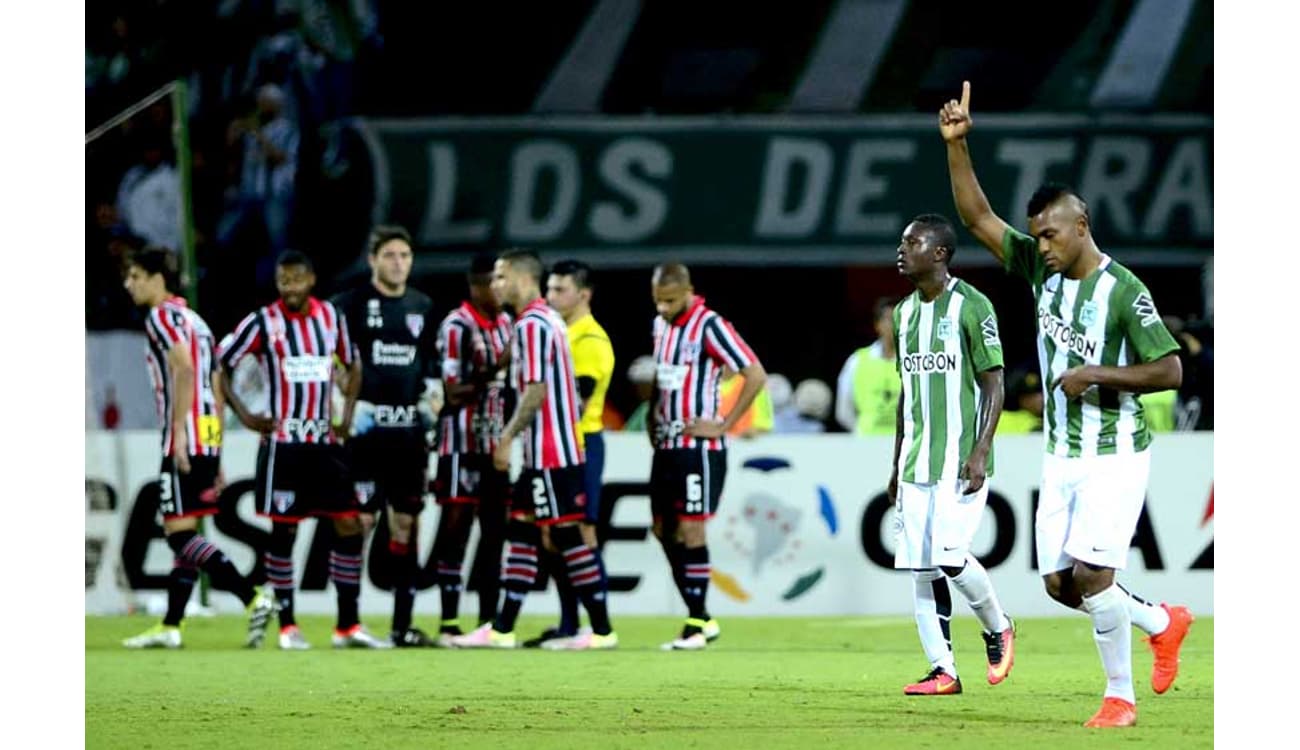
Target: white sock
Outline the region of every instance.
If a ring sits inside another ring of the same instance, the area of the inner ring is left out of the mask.
[[[967,555],[964,567],[958,575],[950,579],[967,601],[973,612],[977,616],[987,633],[1000,633],[1010,625],[999,602],[987,571],[973,555]]]
[[[1169,613],[1162,607],[1147,601],[1135,595],[1120,584],[1115,584],[1128,599],[1128,609],[1133,626],[1137,627],[1149,635],[1156,635],[1165,631],[1170,623]]]
[[[1126,595],[1118,586],[1113,585],[1085,600],[1093,623],[1094,636],[1107,678],[1106,697],[1117,697],[1135,704],[1135,696],[1132,682],[1131,623]]]
[[[932,668],[939,667],[952,676],[957,677],[950,636],[951,599],[946,577],[939,569],[913,570],[915,617],[922,646]]]
[[[1170,623],[1169,614],[1164,608],[1146,601],[1134,595],[1122,586],[1116,583],[1126,601],[1127,607],[1132,625],[1139,628],[1149,635],[1156,635],[1165,631]],[[1088,614],[1087,603],[1083,602],[1074,609]]]

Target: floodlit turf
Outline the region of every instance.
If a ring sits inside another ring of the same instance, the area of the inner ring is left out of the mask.
[[[1173,689],[1159,697],[1150,690],[1151,653],[1134,630],[1134,666],[1140,724],[1125,730],[1085,730],[1081,725],[1100,705],[1104,680],[1086,617],[1021,621],[1014,673],[999,687],[986,684],[983,644],[974,618],[954,619],[954,643],[965,692],[960,696],[904,697],[900,688],[928,671],[910,618],[730,618],[722,620],[723,636],[707,653],[662,653],[656,648],[681,622],[666,618],[617,618],[622,646],[616,652],[585,653],[413,650],[336,652],[329,647],[330,618],[301,617],[303,632],[316,648],[307,652],[279,652],[271,638],[260,652],[241,649],[243,621],[229,616],[188,621],[182,651],[127,652],[119,642],[156,622],[151,617],[86,617],[86,748],[259,748],[670,747],[674,748],[869,747],[948,748],[1211,747],[1213,743],[1213,619],[1200,616],[1184,646],[1182,669]],[[526,617],[517,632],[530,637],[547,622]],[[375,616],[372,630],[386,634],[386,621]]]

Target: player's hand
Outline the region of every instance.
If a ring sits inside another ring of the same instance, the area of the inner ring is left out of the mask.
[[[241,422],[249,429],[264,435],[270,435],[276,430],[276,423],[274,419],[266,414],[257,414],[255,415],[238,415]]]
[[[898,494],[898,473],[896,467],[891,474],[887,487],[887,495],[891,506],[896,506]]]
[[[351,437],[351,426],[349,422],[340,421],[342,422],[331,426],[335,439],[340,442],[344,442]]]
[[[951,142],[964,138],[971,129],[973,124],[970,114],[970,81],[963,81],[961,100],[949,100],[940,111],[939,125],[941,134],[945,141]]]
[[[687,434],[697,438],[708,439],[720,438],[724,435],[723,420],[706,420],[692,419],[686,429]]]
[[[493,453],[493,465],[499,471],[507,471],[509,468],[509,464],[511,456],[511,440],[502,439]]]
[[[224,490],[226,486],[226,482],[224,477],[224,473],[219,467],[212,488],[215,494],[219,496]]]
[[[970,495],[977,492],[985,485],[987,470],[987,455],[978,449],[973,451],[959,471],[959,479],[964,480],[968,483],[962,494]]]
[[[178,472],[182,474],[188,474],[190,470],[188,438],[184,426],[173,426],[173,436],[172,443],[173,459],[174,465]]]
[[[1075,399],[1080,396],[1093,384],[1088,374],[1089,365],[1082,365],[1065,370],[1052,384],[1053,389],[1059,387],[1069,399]]]

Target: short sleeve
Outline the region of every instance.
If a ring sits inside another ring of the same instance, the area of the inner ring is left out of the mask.
[[[711,357],[736,372],[758,362],[758,358],[729,322],[715,314],[704,326],[704,350]]]
[[[963,308],[962,324],[969,347],[969,354],[975,372],[983,372],[1004,366],[1003,352],[996,314],[991,305],[986,299],[976,299]]]
[[[1140,282],[1126,285],[1125,291],[1117,301],[1120,305],[1120,323],[1125,336],[1136,353],[1139,362],[1150,362],[1179,351],[1180,347],[1165,325],[1158,312],[1148,289]]]
[[[1007,273],[1019,276],[1032,283],[1037,283],[1044,278],[1045,267],[1037,248],[1037,240],[1008,226],[1002,238],[1002,247],[1004,267]]]
[[[223,339],[218,354],[219,359],[224,367],[232,370],[246,355],[259,353],[262,349],[263,343],[260,328],[259,317],[257,313],[251,313],[242,320],[231,334]]]

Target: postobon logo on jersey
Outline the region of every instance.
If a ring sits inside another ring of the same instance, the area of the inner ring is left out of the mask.
[[[1068,324],[1045,309],[1039,309],[1039,327],[1042,337],[1051,340],[1058,346],[1066,349],[1071,353],[1095,361],[1099,345],[1098,341],[1088,337],[1074,329]]]
[[[905,374],[922,374],[953,371],[958,368],[959,360],[958,353],[939,353],[909,354],[902,357],[902,369]]]

